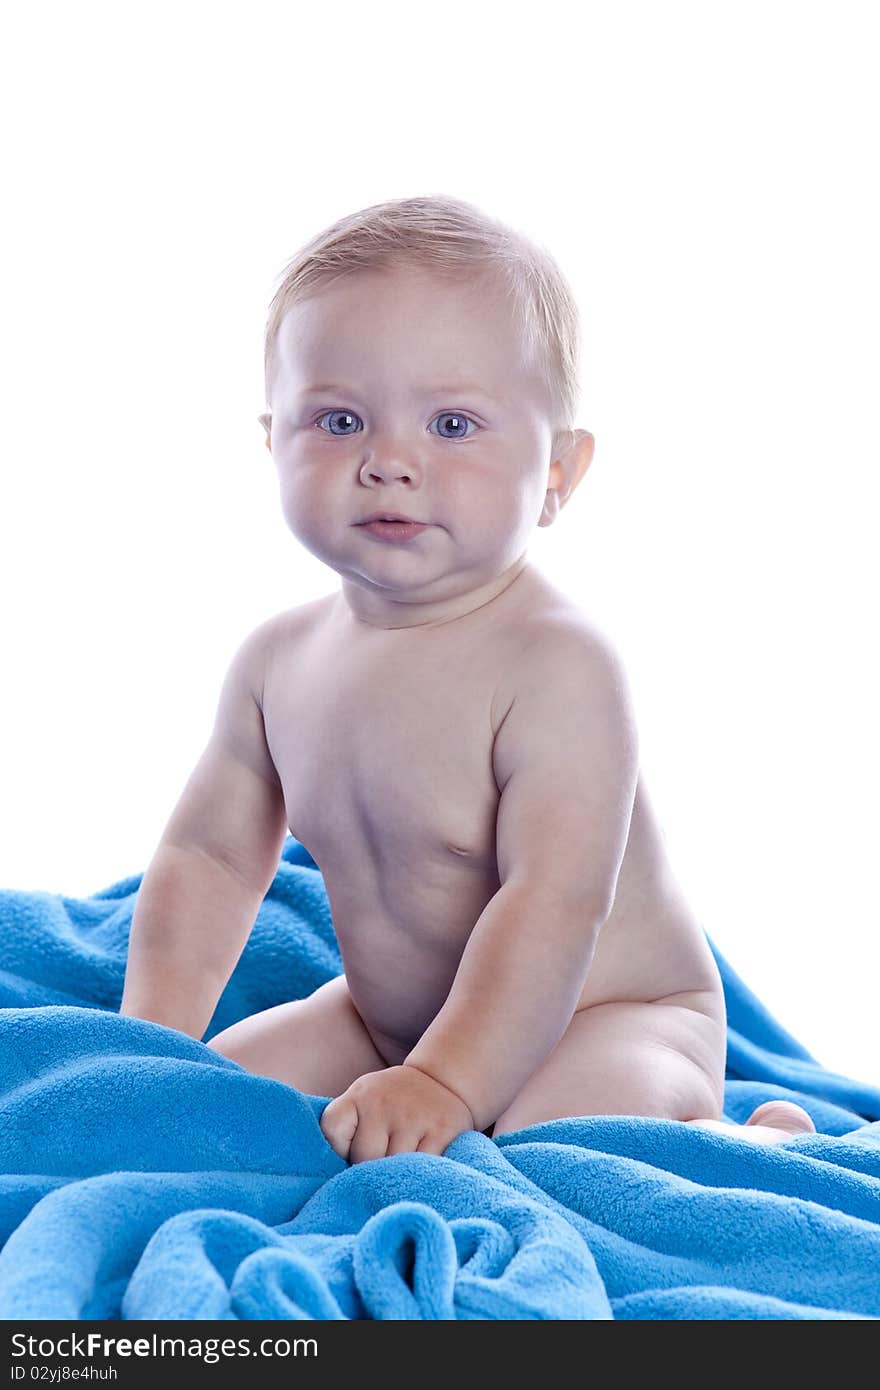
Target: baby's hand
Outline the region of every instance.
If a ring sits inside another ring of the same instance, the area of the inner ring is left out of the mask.
[[[341,1095],[330,1102],[322,1112],[320,1125],[325,1137],[338,1155],[352,1163],[413,1151],[440,1155],[458,1134],[475,1127],[468,1105],[443,1085],[414,1066],[400,1065],[362,1075]]]

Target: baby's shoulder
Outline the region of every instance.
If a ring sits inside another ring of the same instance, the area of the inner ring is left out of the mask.
[[[297,649],[318,622],[328,603],[328,596],[307,603],[276,612],[265,619],[249,632],[239,647],[238,657],[245,665],[252,688],[256,691],[263,691],[266,678],[273,665],[287,654],[295,655]]]
[[[560,598],[552,602],[537,603],[519,613],[517,650],[520,657],[517,668],[524,676],[536,666],[583,659],[622,661],[620,649],[606,628],[594,617],[567,599]]]
[[[513,646],[523,657],[522,667],[526,669],[530,661],[557,658],[569,652],[573,655],[585,652],[614,651],[615,643],[600,621],[549,580],[544,574],[531,569],[528,573],[528,582],[517,590],[516,600],[508,612],[507,631],[514,639]]]
[[[511,659],[505,663],[493,704],[493,728],[498,727],[502,717],[521,693],[541,689],[549,705],[573,694],[584,704],[589,702],[590,692],[616,687],[624,692],[629,684],[622,653],[617,643],[599,621],[567,600],[542,606],[520,614],[516,640],[510,644]]]
[[[279,611],[263,620],[250,635],[250,640],[267,654],[307,636],[326,611],[334,596],[328,595],[297,606]]]

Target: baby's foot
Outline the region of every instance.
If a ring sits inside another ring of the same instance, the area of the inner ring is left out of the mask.
[[[758,1106],[743,1126],[716,1120],[695,1120],[686,1122],[722,1133],[758,1143],[780,1143],[798,1134],[815,1132],[815,1126],[809,1114],[798,1104],[783,1100],[771,1100]]]
[[[806,1110],[798,1104],[784,1100],[771,1100],[758,1106],[742,1128],[753,1127],[755,1131],[760,1131],[757,1137],[759,1142],[779,1142],[800,1133],[816,1132],[814,1123]]]

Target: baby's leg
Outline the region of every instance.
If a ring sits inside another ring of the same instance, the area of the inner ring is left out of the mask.
[[[306,998],[281,1004],[247,1017],[214,1036],[207,1045],[255,1074],[279,1080],[308,1094],[337,1097],[362,1075],[385,1068],[388,1064],[375,1047],[353,1003],[344,974],[325,983]]]
[[[576,1012],[557,1046],[495,1123],[491,1137],[550,1119],[594,1115],[629,1115],[668,1118],[753,1142],[777,1143],[815,1128],[808,1114],[801,1107],[786,1101],[772,1101],[758,1107],[744,1126],[721,1121],[726,1033],[724,1018],[710,1002],[694,996],[690,1004],[654,1002],[619,1002],[596,1005]]]
[[[713,1118],[696,1119],[685,1122],[696,1126],[710,1129],[729,1136],[760,1143],[780,1143],[798,1134],[815,1132],[815,1126],[807,1111],[795,1103],[782,1100],[771,1100],[758,1106],[743,1126]]]
[[[685,1122],[704,1117],[718,1119],[722,1112],[724,1063],[726,1035],[717,1011],[708,1014],[698,1008],[655,1002],[625,1001],[593,1005],[575,1013],[560,1041],[495,1122],[492,1137],[545,1120],[592,1115],[625,1115],[668,1118]]]

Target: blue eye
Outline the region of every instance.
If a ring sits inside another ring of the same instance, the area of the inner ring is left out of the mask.
[[[456,428],[462,425],[470,424],[477,428],[474,421],[467,416],[447,411],[434,418],[443,421],[444,423],[451,422]],[[457,433],[449,435],[444,434],[440,437],[447,438],[452,438],[456,439],[469,437],[467,433]]]
[[[325,412],[316,422],[320,427],[320,423],[324,418],[337,416],[348,422],[359,420],[359,417],[352,412],[344,410],[338,409]],[[343,437],[356,431],[351,430],[339,431],[332,428],[328,432]]]
[[[346,437],[359,431],[346,427],[361,419],[354,413],[341,408],[324,412],[315,422],[326,432],[338,437]],[[467,426],[472,425],[475,431],[478,427],[470,417],[447,410],[434,418],[450,425],[458,432],[449,434],[440,434],[443,439],[460,439],[470,437]],[[338,422],[343,428],[336,428],[333,424],[333,417],[338,417]],[[330,420],[330,426],[327,430],[321,422],[326,419]],[[461,426],[465,426],[465,432],[461,432]]]

